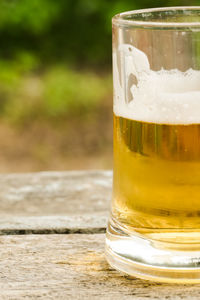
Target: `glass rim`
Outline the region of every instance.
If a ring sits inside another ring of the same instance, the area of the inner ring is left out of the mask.
[[[121,27],[125,26],[129,26],[147,28],[165,28],[169,29],[180,28],[200,28],[200,21],[184,22],[171,22],[161,21],[163,22],[158,21],[136,20],[125,19],[124,17],[131,16],[133,16],[137,14],[140,14],[149,13],[159,12],[184,10],[187,11],[191,11],[200,10],[200,6],[176,6],[172,7],[164,7],[152,8],[133,10],[120,13],[113,16],[112,20],[112,24]]]

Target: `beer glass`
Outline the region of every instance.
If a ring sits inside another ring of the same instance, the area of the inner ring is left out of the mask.
[[[111,266],[123,272],[139,277],[157,281],[189,283],[200,283],[200,6],[198,7],[174,7],[138,10],[118,14],[113,19],[113,70],[114,92],[114,160],[112,205],[106,238],[106,257]]]

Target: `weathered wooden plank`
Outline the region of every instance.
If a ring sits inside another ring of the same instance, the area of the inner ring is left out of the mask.
[[[104,212],[107,208],[111,195],[112,175],[111,171],[69,171],[65,172],[45,172],[28,174],[16,174],[0,175],[0,214],[3,215],[31,216],[52,215],[78,214],[98,212]]]
[[[104,240],[105,236],[102,234],[70,234],[66,235],[34,235],[12,236],[0,236],[0,299],[86,299],[113,299],[117,300],[126,299],[135,299],[139,300],[146,299],[170,299],[172,300],[185,299],[191,300],[200,298],[200,285],[192,286],[172,285],[152,283],[122,275],[109,267],[104,257]]]
[[[0,235],[21,234],[51,234],[55,233],[59,234],[80,233],[101,233],[105,232],[105,229],[107,221],[107,217],[103,214],[95,214],[90,215],[85,214],[82,216],[47,216],[36,216],[30,217],[32,216],[18,217],[14,216],[10,217],[1,217],[0,222]]]
[[[27,174],[16,174],[0,175],[0,234],[21,233],[34,233],[41,232],[49,233],[58,232],[63,233],[80,231],[85,232],[91,232],[92,228],[96,232],[104,230],[106,223],[106,218],[108,214],[108,208],[111,197],[112,171],[69,171],[67,172],[46,172]]]

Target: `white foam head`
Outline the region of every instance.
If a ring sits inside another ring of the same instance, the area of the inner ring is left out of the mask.
[[[187,124],[200,123],[200,71],[190,69],[186,72],[182,72],[176,69],[168,71],[169,70],[152,71],[149,66],[148,59],[144,53],[130,45],[125,44],[120,46],[118,53],[120,58],[121,70],[121,80],[119,80],[119,74],[117,66],[117,57],[115,53],[113,58],[114,78],[114,87],[115,91],[114,96],[114,111],[115,115],[135,120],[147,122],[166,124]],[[137,85],[127,86],[128,79],[132,73],[137,79]],[[130,101],[127,100],[127,89],[132,96]]]

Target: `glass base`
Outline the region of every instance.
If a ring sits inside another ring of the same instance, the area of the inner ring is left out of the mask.
[[[117,226],[110,222],[107,229],[106,240],[106,257],[110,265],[116,269],[124,273],[137,277],[158,282],[179,283],[200,283],[200,246],[196,245],[195,250],[191,251],[185,250],[178,250],[178,245],[174,248],[173,244],[171,250],[169,243],[157,243],[151,240],[135,235],[130,236]]]

